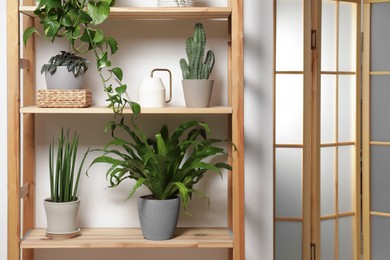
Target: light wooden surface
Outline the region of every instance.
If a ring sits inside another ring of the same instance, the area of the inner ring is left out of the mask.
[[[227,7],[185,7],[181,8],[173,7],[148,7],[150,8],[142,7],[111,7],[110,15],[109,18],[112,19],[200,19],[223,18],[228,18],[231,14],[233,8]],[[33,12],[36,6],[20,6],[19,10],[24,14],[31,16],[35,16]]]
[[[362,79],[362,94],[363,98],[362,107],[362,148],[364,152],[362,155],[362,199],[362,218],[363,240],[362,247],[363,245],[363,260],[371,260],[370,237],[371,237],[370,220],[370,175],[370,123],[370,21],[371,5],[365,3],[363,7],[363,22],[364,20],[363,28],[364,32],[363,47],[363,60]]]
[[[21,113],[30,114],[114,114],[111,108],[100,106],[93,106],[86,108],[43,108],[35,106],[28,106],[26,107],[22,107],[20,110]],[[142,114],[232,114],[232,107],[226,106],[217,106],[219,107],[197,108],[176,107],[154,108],[142,108],[141,111]],[[131,114],[132,112],[130,108],[126,108],[123,113],[126,114]]]
[[[177,228],[176,235],[172,240],[159,241],[145,240],[139,228],[88,228],[86,229],[81,229],[80,236],[70,239],[51,239],[45,236],[45,229],[35,229],[31,231],[26,238],[24,238],[21,244],[21,248],[25,249],[30,248],[233,248],[233,241],[228,228]]]
[[[20,260],[20,254],[19,245],[20,239],[20,231],[21,227],[20,218],[20,147],[20,123],[18,110],[20,106],[20,91],[19,86],[20,82],[19,73],[19,24],[18,1],[7,1],[7,80],[8,86],[15,86],[7,88],[7,145],[8,173],[8,231],[7,229],[8,260]]]

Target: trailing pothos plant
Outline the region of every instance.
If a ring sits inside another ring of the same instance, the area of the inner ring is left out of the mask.
[[[111,131],[112,139],[104,148],[99,150],[104,153],[93,160],[90,167],[98,163],[111,165],[105,174],[109,182],[109,187],[115,187],[128,178],[135,180],[130,189],[128,198],[132,197],[136,190],[143,185],[149,189],[155,199],[162,200],[173,198],[179,196],[185,210],[192,194],[205,196],[193,186],[209,172],[222,174],[221,169],[231,170],[231,166],[223,162],[209,162],[217,155],[228,156],[228,152],[217,145],[223,143],[235,146],[225,140],[209,138],[210,129],[207,123],[195,121],[187,121],[179,124],[170,136],[167,125],[163,125],[160,131],[152,138],[148,138],[135,122],[136,116],[132,116],[130,124],[126,124],[123,117],[118,121],[110,121],[107,131]]]
[[[104,87],[104,90],[108,96],[109,107],[112,107],[115,113],[121,113],[126,104],[131,102],[122,96],[128,87],[122,83],[123,73],[119,67],[112,67],[109,57],[117,52],[119,47],[117,42],[113,37],[109,37],[104,34],[103,30],[97,27],[107,19],[110,13],[110,7],[115,4],[115,0],[40,0],[33,14],[38,16],[43,27],[43,35],[41,35],[35,27],[29,27],[24,31],[23,40],[25,45],[29,38],[35,33],[53,42],[57,38],[66,38],[69,44],[71,50],[77,53],[85,53],[89,51],[93,52],[96,58],[98,71]],[[112,85],[110,79],[114,79],[118,84],[118,86]]]

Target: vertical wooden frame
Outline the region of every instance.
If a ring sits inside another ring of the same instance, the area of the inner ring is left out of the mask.
[[[21,130],[23,143],[22,145],[23,153],[29,156],[23,156],[22,169],[23,176],[22,183],[23,187],[28,187],[28,192],[22,199],[23,214],[22,219],[23,226],[22,227],[22,236],[35,227],[35,223],[35,114],[22,114],[22,128]],[[23,69],[23,106],[29,106],[34,105],[35,95],[35,44],[34,37],[31,37],[26,46],[22,49],[23,57],[28,63],[28,67]],[[22,252],[22,260],[34,260],[34,250],[28,250],[24,249]],[[23,16],[23,31],[27,28],[34,25],[34,18],[27,16]],[[31,0],[24,0],[23,5],[35,5],[35,1]]]
[[[231,1],[232,12],[231,21],[231,54],[230,75],[231,73],[232,103],[233,110],[232,117],[232,142],[238,147],[244,147],[244,90],[243,49],[243,1],[240,0]],[[241,260],[245,259],[245,237],[244,233],[245,229],[244,206],[245,197],[244,188],[244,150],[242,149],[233,153],[233,173],[232,180],[234,184],[232,188],[232,226],[234,237],[233,260]]]
[[[362,181],[363,207],[362,211],[363,233],[363,260],[370,260],[371,256],[370,242],[371,238],[370,219],[370,176],[369,178],[370,167],[370,93],[370,23],[371,4],[365,2],[363,8],[364,31],[363,46],[363,67],[362,71],[363,81],[363,86],[362,90],[363,94],[362,121],[362,148],[364,152],[362,154],[362,164],[363,168],[362,175]]]
[[[19,67],[19,24],[18,1],[7,1],[7,63],[8,65],[7,72],[7,129],[8,141],[7,146],[8,168],[8,255],[8,260],[20,260],[20,251],[19,247],[20,239],[20,180],[20,139],[19,141],[20,129],[19,111],[20,103],[20,90],[19,86],[20,82]]]

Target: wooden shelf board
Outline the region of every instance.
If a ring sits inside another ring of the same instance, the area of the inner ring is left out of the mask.
[[[111,108],[100,106],[93,106],[85,108],[43,108],[36,106],[28,106],[20,108],[20,113],[39,114],[112,114],[113,112]],[[177,107],[170,106],[163,108],[142,108],[141,111],[142,114],[232,114],[232,107],[228,106],[224,106],[203,108],[195,108]],[[122,112],[126,114],[131,114],[132,112],[130,108],[127,108]]]
[[[111,7],[110,19],[198,19],[227,18],[231,15],[232,9],[229,7],[161,7]],[[35,16],[33,12],[36,7],[34,6],[20,6],[19,11],[24,14],[31,16]]]
[[[24,249],[51,248],[233,248],[233,240],[231,236],[231,232],[226,228],[177,228],[176,235],[172,240],[160,241],[144,240],[140,228],[88,228],[81,229],[80,236],[69,239],[53,239],[46,237],[44,229],[32,229],[22,240],[20,247]]]

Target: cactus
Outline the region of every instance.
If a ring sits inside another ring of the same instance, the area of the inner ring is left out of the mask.
[[[213,51],[209,50],[206,55],[205,61],[203,61],[204,57],[206,41],[206,35],[204,31],[202,23],[197,23],[194,30],[193,37],[187,38],[186,43],[186,47],[187,61],[183,57],[180,61],[180,65],[182,72],[183,79],[209,79],[210,74],[213,69],[215,61],[215,56]]]

